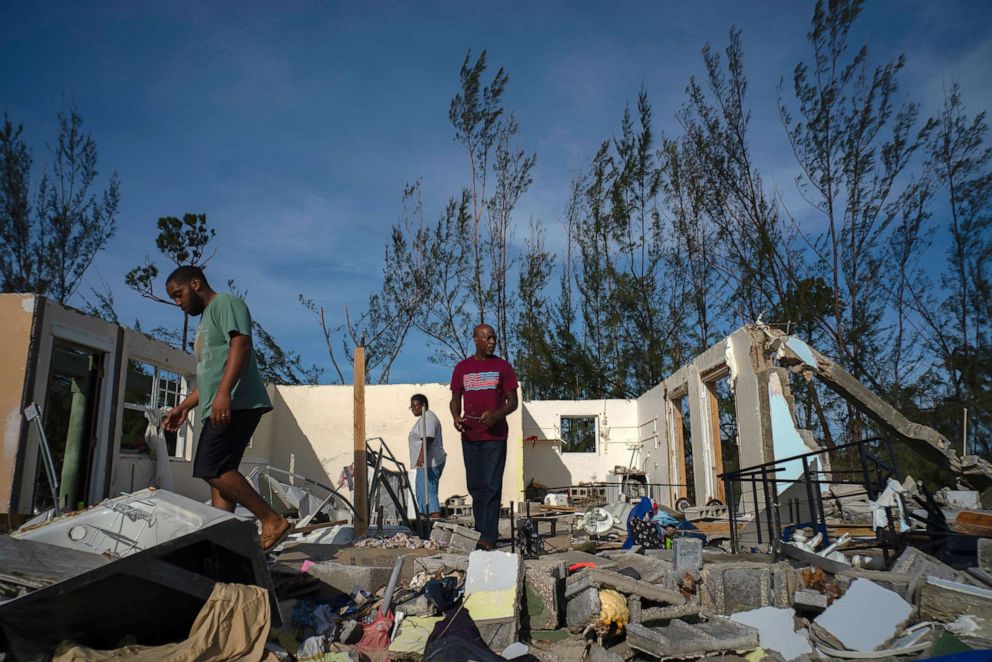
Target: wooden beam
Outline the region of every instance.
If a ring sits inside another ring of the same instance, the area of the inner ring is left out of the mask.
[[[356,537],[365,535],[368,529],[369,521],[366,447],[365,406],[365,348],[363,343],[354,349],[354,378],[353,382],[354,404],[354,499],[355,513],[354,532]]]

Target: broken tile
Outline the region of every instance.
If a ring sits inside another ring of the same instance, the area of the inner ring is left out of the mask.
[[[758,630],[759,645],[764,649],[777,652],[788,662],[803,655],[813,652],[805,630],[795,631],[795,613],[793,609],[786,609],[771,607],[765,607],[758,609],[734,614],[729,618],[736,622],[753,627]]]
[[[826,633],[849,650],[862,651],[871,651],[876,649],[894,636],[913,612],[913,607],[894,592],[865,579],[856,579],[844,595],[827,608],[815,621],[814,627]]]

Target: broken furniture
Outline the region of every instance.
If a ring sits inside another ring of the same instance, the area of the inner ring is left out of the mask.
[[[229,517],[158,544],[146,546],[118,560],[84,570],[73,576],[0,604],[0,624],[18,659],[28,659],[39,653],[51,653],[59,642],[68,639],[93,648],[113,648],[125,635],[132,635],[139,645],[159,645],[184,639],[217,582],[256,585],[268,591],[273,623],[281,624],[278,606],[265,560],[260,548],[255,523]]]
[[[125,557],[220,522],[237,519],[234,515],[169,491],[150,488],[104,501],[90,508],[33,524],[29,523],[9,535],[15,539],[36,541],[85,552],[108,555],[112,557]]]

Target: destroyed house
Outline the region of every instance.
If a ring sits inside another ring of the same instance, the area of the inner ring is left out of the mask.
[[[797,425],[789,383],[789,370],[822,380],[897,440],[947,464],[976,487],[987,486],[988,464],[974,457],[959,458],[950,450],[950,442],[931,429],[910,422],[836,365],[799,339],[763,325],[748,325],[733,332],[638,398],[629,400],[525,401],[508,419],[510,432],[502,500],[520,503],[537,489],[608,501],[642,495],[679,510],[728,502],[723,474],[820,449],[818,441]],[[59,496],[63,510],[152,486],[170,486],[175,491],[202,501],[209,497],[207,486],[191,476],[196,429],[195,415],[178,435],[165,435],[165,459],[155,449],[157,418],[186,394],[193,384],[194,357],[135,331],[31,295],[1,295],[0,310],[9,327],[4,361],[4,473],[0,479],[0,494],[9,512],[22,517],[38,512],[53,501],[45,477],[40,432],[44,430],[59,473]],[[353,500],[347,478],[354,456],[354,399],[351,385],[269,386],[274,409],[262,419],[242,464],[242,473],[267,466],[338,489]],[[442,499],[467,494],[459,437],[446,410],[451,393],[444,383],[371,385],[365,387],[366,434],[370,450],[385,448],[408,469],[407,435],[414,422],[408,408],[410,395],[423,392],[442,421],[447,459],[439,490]],[[22,413],[32,402],[40,405],[42,426],[28,421]],[[737,494],[742,510],[751,510],[752,498]],[[800,469],[794,463],[779,478],[794,478]]]
[[[7,512],[15,523],[50,507],[55,500],[47,478],[41,439],[45,438],[53,460],[60,510],[67,511],[98,503],[107,497],[145,487],[156,474],[156,465],[144,440],[148,424],[159,408],[174,405],[191,387],[196,363],[191,355],[131,329],[90,316],[46,298],[27,294],[4,294],[0,296],[0,319],[4,320],[5,340],[0,359],[3,442],[0,481],[0,512]],[[170,435],[158,472],[175,470],[177,492],[193,486],[181,483],[186,472],[178,468],[192,461],[193,432],[187,425],[176,435]],[[24,412],[35,403],[41,415],[29,421]]]

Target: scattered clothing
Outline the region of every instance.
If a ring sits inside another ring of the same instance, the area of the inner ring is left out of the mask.
[[[217,583],[191,627],[189,637],[181,642],[159,646],[130,645],[114,650],[98,650],[67,642],[60,643],[52,662],[223,662],[229,660],[259,660],[276,662],[276,656],[265,648],[270,626],[271,614],[267,591],[257,586]]]

